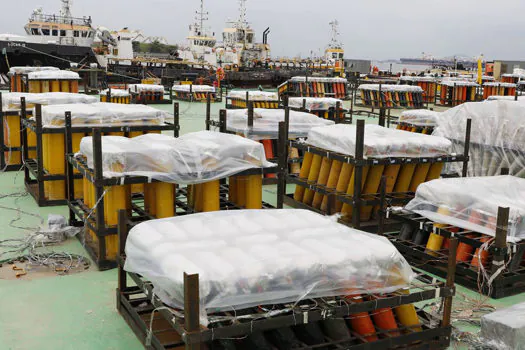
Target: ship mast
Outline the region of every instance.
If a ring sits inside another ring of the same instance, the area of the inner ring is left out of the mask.
[[[199,11],[196,11],[196,15],[197,15],[195,19],[196,21],[195,27],[198,36],[206,36],[206,33],[204,33],[204,22],[208,20],[208,19],[207,15],[210,14],[206,11],[204,11],[204,0],[201,0],[200,9]]]
[[[71,1],[69,0],[61,0],[62,2],[62,6],[60,12],[61,17],[66,18],[70,18],[72,17],[71,10]]]
[[[342,44],[339,40],[340,31],[339,33],[339,24],[337,20],[332,21],[328,24],[331,26],[331,41],[329,47],[332,48],[342,48]]]
[[[239,0],[239,19],[237,23],[237,28],[241,29],[245,29],[248,25],[248,23],[246,17],[247,17],[246,2],[248,0]]]

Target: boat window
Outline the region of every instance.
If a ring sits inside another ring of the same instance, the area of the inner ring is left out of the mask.
[[[42,28],[42,34],[48,36],[50,35],[50,29],[46,29]]]
[[[75,37],[79,37],[79,32],[80,31],[76,30],[74,31],[73,32],[73,36]]]
[[[40,33],[38,29],[39,28],[31,28],[31,34],[34,35],[40,35]]]
[[[65,35],[66,37],[66,30],[60,30],[60,36],[64,37]]]
[[[88,37],[91,38],[93,37],[93,32],[90,31]]]
[[[253,42],[254,34],[247,34],[247,41],[248,43],[252,43]]]
[[[52,35],[54,36],[58,36],[58,30],[54,29],[52,31]]]
[[[337,53],[333,53],[332,56],[335,60],[336,59],[338,58],[338,54]]]
[[[86,31],[82,31],[82,37],[85,38],[88,36],[88,32]]]

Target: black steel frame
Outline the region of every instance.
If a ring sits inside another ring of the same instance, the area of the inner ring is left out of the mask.
[[[274,317],[262,317],[250,322],[238,322],[213,328],[201,328],[199,320],[199,276],[184,274],[184,309],[174,313],[154,295],[152,284],[136,274],[124,271],[125,249],[129,224],[126,211],[120,210],[119,215],[118,235],[119,239],[118,276],[118,287],[116,291],[117,309],[128,323],[138,337],[148,348],[159,349],[166,349],[185,346],[186,349],[199,349],[200,345],[217,339],[247,336],[254,331],[264,331],[336,318],[344,318],[353,313],[374,311],[380,308],[389,308],[442,297],[443,315],[441,321],[419,309],[420,320],[437,320],[440,326],[434,326],[424,322],[422,331],[416,332],[411,328],[402,328],[404,335],[393,337],[386,331],[377,331],[382,339],[371,343],[353,331],[352,338],[341,341],[330,340],[320,346],[332,345],[339,349],[386,349],[397,347],[444,349],[450,345],[452,299],[455,294],[454,280],[457,240],[451,240],[449,272],[446,282],[439,282],[430,276],[422,274],[417,278],[425,285],[416,287],[418,291],[407,294],[390,295],[380,299],[364,301],[360,303],[349,302],[329,304],[324,300],[307,300],[303,302],[319,305],[315,309],[297,310],[292,306],[290,311]],[[144,320],[144,314],[151,316],[157,308],[160,316],[155,320],[162,322],[162,329],[153,328],[153,333],[149,335],[149,323]],[[160,340],[168,334],[172,335],[167,343]],[[347,345],[352,340],[360,341],[359,345]],[[279,305],[278,308],[290,308],[291,305]],[[128,286],[128,277],[134,282]],[[313,348],[305,345],[302,349]]]
[[[145,95],[138,92],[136,87],[135,86],[136,90],[132,92],[132,89],[128,89],[128,90],[130,94],[130,103],[137,104],[172,104],[174,100],[173,96],[173,92],[171,86],[169,89],[169,94],[170,98],[165,100],[164,96],[165,92],[164,91],[162,95],[163,99],[161,100],[156,100],[148,101],[147,99],[143,98]],[[110,96],[111,90],[110,88],[108,92],[109,96],[108,101],[109,102],[111,95]]]
[[[41,105],[35,105],[35,120],[24,118],[21,119],[24,127],[22,132],[23,142],[23,159],[25,160],[24,175],[24,181],[26,189],[33,197],[40,207],[62,205],[67,205],[67,199],[61,200],[49,200],[45,199],[44,184],[47,181],[67,181],[67,174],[55,175],[48,174],[43,163],[43,134],[61,134],[65,133],[67,138],[67,125],[62,128],[51,128],[42,126],[42,122]],[[126,136],[131,132],[136,131],[173,131],[177,136],[179,131],[178,120],[178,105],[175,104],[174,109],[175,113],[174,118],[176,124],[165,123],[165,125],[137,126],[110,126],[99,128],[100,132],[124,132]],[[27,128],[35,132],[37,141],[36,151],[37,155],[36,159],[30,159],[27,147]],[[89,133],[94,130],[89,127],[70,126],[72,133]],[[67,111],[65,114],[66,121],[71,118],[71,114]],[[81,175],[75,173],[74,177],[80,179]],[[67,194],[67,182],[65,185]],[[66,151],[68,145],[66,141]],[[66,174],[67,172],[67,163],[66,164]],[[65,156],[64,161],[67,162]]]

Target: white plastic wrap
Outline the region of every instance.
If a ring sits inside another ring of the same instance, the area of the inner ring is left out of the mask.
[[[260,91],[233,90],[228,93],[227,97],[246,100],[246,94],[248,91],[249,97],[249,101],[278,101],[278,95],[276,92]]]
[[[406,110],[402,112],[399,118],[399,123],[405,123],[414,125],[419,126],[437,126],[437,119],[439,112],[429,110],[425,109],[420,109],[418,110]]]
[[[80,80],[80,77],[78,73],[70,71],[58,70],[59,71],[51,70],[46,70],[42,71],[38,71],[32,72],[28,74],[28,80]]]
[[[444,85],[450,87],[458,86],[467,87],[477,87],[479,86],[476,82],[464,80],[459,80],[448,79],[441,81],[441,83],[439,84]]]
[[[448,140],[442,137],[438,137],[417,133],[394,129],[387,128],[376,125],[365,125],[364,140],[364,158],[370,158],[407,157],[435,157],[450,154],[452,143]],[[356,140],[356,125],[337,124],[330,126],[313,128],[309,133],[306,143],[325,150],[341,153],[346,155],[355,156]]]
[[[71,112],[73,126],[85,126],[89,127],[104,126],[114,126],[118,125],[122,126],[141,125],[163,125],[167,116],[167,113],[149,106],[141,105],[133,105],[110,103],[102,103],[98,102],[87,105],[85,104],[73,104],[46,106],[42,108],[42,123],[44,127],[65,127],[65,112]]]
[[[111,96],[114,97],[129,97],[130,95],[129,91],[128,90],[118,89],[111,89]],[[102,96],[107,96],[109,89],[108,89],[101,91],[99,94]]]
[[[177,92],[190,92],[190,86],[191,86],[191,91],[200,93],[203,92],[215,92],[215,87],[206,85],[179,85],[174,85],[172,89]]]
[[[290,97],[288,103],[290,107],[297,108],[303,108],[303,101],[306,101],[305,108],[310,111],[323,110],[328,110],[332,108],[336,108],[337,102],[341,103],[340,104],[340,108],[343,108],[343,101],[339,99],[331,98],[326,98],[304,97]]]
[[[410,85],[400,85],[388,84],[384,84],[382,85],[381,86],[381,91],[388,92],[418,92],[422,93],[424,91],[420,86]],[[361,84],[363,85],[359,85],[358,90],[377,91],[379,91],[379,88],[380,84]]]
[[[400,79],[402,81],[421,82],[435,82],[438,80],[434,77],[430,76],[401,76]]]
[[[148,134],[130,139],[116,136],[102,136],[102,152],[104,176],[111,177],[127,175],[134,176],[147,176],[160,181],[181,184],[197,184],[225,178],[242,172],[249,169],[272,167],[276,165],[266,161],[265,151],[262,144],[236,135],[207,131],[201,131],[184,135],[179,138],[157,134]],[[88,166],[93,167],[93,149],[91,137],[86,137],[81,140],[80,153],[87,158]]]
[[[495,81],[495,77],[491,76],[489,76],[483,75],[482,78],[483,81]]]
[[[490,313],[486,314],[481,317],[481,329],[480,336],[486,346],[486,349],[501,350],[525,350],[525,316],[525,303],[515,304],[507,308],[497,310]]]
[[[145,92],[164,93],[164,86],[160,85],[146,84],[129,84],[128,89],[132,92],[142,93]]]
[[[87,104],[95,103],[99,100],[96,97],[82,94],[57,92],[43,93],[2,93],[2,106],[3,110],[19,110],[21,107],[21,98],[25,96],[26,102],[26,108],[33,108],[35,104],[47,105],[70,104],[78,103]]]
[[[508,241],[516,242],[525,238],[525,179],[509,176],[495,176],[492,177],[452,178],[435,180],[421,184],[417,189],[415,198],[406,206],[407,210],[413,211],[436,222],[447,224],[485,234],[495,237],[498,207],[510,207],[508,234]]]
[[[487,97],[487,101],[495,101],[499,100],[508,101],[516,101],[515,96],[505,96],[496,95],[492,96],[489,96]],[[518,96],[518,100],[524,100],[525,98],[525,96]]]
[[[512,88],[516,88],[517,86],[516,84],[512,83],[493,82],[492,82],[487,82],[482,85],[484,86],[497,87]]]
[[[388,240],[380,236],[353,229],[339,223],[333,218],[323,216],[306,210],[286,209],[282,210],[241,210],[204,213],[145,222],[131,228],[126,243],[126,271],[137,273],[153,283],[155,294],[171,307],[184,308],[183,273],[199,274],[199,287],[201,311],[233,310],[256,306],[298,301],[308,298],[367,293],[389,293],[408,286],[415,276],[405,259]]]
[[[348,81],[346,79],[338,77],[309,77],[307,78],[303,76],[295,76],[297,77],[293,77],[288,81],[293,82],[306,82],[306,78],[309,82],[313,82],[338,83],[345,83],[345,85]]]
[[[281,109],[264,109],[254,108],[254,121],[253,128],[248,128],[248,109],[231,110],[227,110],[227,130],[255,140],[278,139],[278,126],[279,122],[283,122],[285,118],[285,111]],[[333,121],[323,119],[313,114],[295,111],[290,111],[289,128],[289,138],[299,138],[306,137],[309,131],[314,127],[334,124]]]
[[[60,69],[56,67],[46,67],[48,66],[40,67],[25,67],[19,66],[21,67],[11,67],[9,70],[9,75],[20,74],[27,74],[32,72],[43,71],[59,71]]]
[[[523,152],[525,145],[525,105],[521,99],[517,102],[511,101],[486,101],[482,103],[476,102],[466,103],[448,110],[440,114],[438,120],[438,127],[434,130],[433,135],[447,138],[453,141],[453,153],[463,153],[467,119],[472,118],[470,157],[468,168],[468,176],[492,176],[500,174],[501,168],[506,167],[510,169],[510,174],[525,178],[525,156]],[[450,163],[450,169],[456,173],[461,173],[461,164]]]

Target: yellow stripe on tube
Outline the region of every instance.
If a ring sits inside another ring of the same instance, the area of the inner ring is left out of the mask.
[[[127,208],[127,193],[126,186],[112,186],[107,188],[106,189],[106,194],[104,200],[104,212],[105,222],[108,227],[115,227],[118,223],[118,211]],[[118,251],[118,236],[116,235],[105,236],[106,242],[106,255],[107,259],[113,260],[116,258]]]
[[[426,178],[425,181],[426,182],[437,179],[441,176],[442,168],[443,170],[444,163],[433,163],[431,166]]]
[[[251,175],[247,176],[246,189],[245,188],[246,194],[246,209],[262,209],[262,175]]]
[[[422,331],[422,327],[417,327],[420,323],[416,310],[413,304],[406,304],[394,308],[394,311],[400,323],[405,326],[411,328],[416,331]],[[408,290],[403,290],[399,292],[406,295],[410,293]]]
[[[49,168],[48,170],[51,175],[65,175],[65,155],[64,134],[49,134],[48,154],[49,158]],[[65,193],[65,180],[59,180],[57,181],[49,181],[49,200],[61,200],[66,198]]]
[[[404,192],[408,192],[408,190],[410,186],[414,172],[416,168],[416,164],[405,164],[403,165],[402,165],[394,188],[394,192],[399,192],[403,193]]]
[[[147,213],[153,216],[156,216],[156,183],[147,183],[149,184],[144,184],[144,204],[145,208],[144,208]]]
[[[220,184],[219,179],[214,181],[207,182],[202,185],[202,211],[205,212],[220,211],[220,196],[219,192]]]
[[[318,155],[314,155],[312,162],[312,163],[308,177],[308,182],[317,182],[320,173],[322,160],[322,156]],[[304,194],[303,203],[308,204],[306,205],[311,205],[312,202],[314,197],[314,191],[307,188]]]
[[[51,92],[60,92],[60,81],[56,80],[52,80],[54,81],[51,81]]]
[[[313,158],[313,154],[308,152],[306,152],[303,157],[303,161],[299,175],[299,178],[303,180],[307,179],[309,174],[312,163]],[[305,187],[304,187],[297,185],[295,190],[294,199],[295,200],[301,202],[303,201],[304,194],[305,190]]]
[[[350,179],[348,187],[347,193],[350,197],[354,195],[355,171],[355,167],[354,170]],[[352,213],[353,207],[346,203],[344,203],[342,209],[342,214],[348,218],[349,219],[353,218],[352,217]],[[370,167],[371,166],[364,166],[362,170],[362,177],[361,188],[363,189],[365,185],[368,174]]]
[[[175,200],[175,184],[160,182],[156,184],[155,188],[156,190],[156,216],[158,219],[172,217],[175,215],[175,210],[174,206]]]
[[[373,194],[378,193],[379,185],[380,187],[381,178],[383,174],[385,167],[384,165],[376,165],[370,167],[367,175],[366,182],[364,187],[363,194]],[[369,221],[373,210],[373,206],[363,206],[361,209],[361,221]]]
[[[418,186],[425,181],[429,172],[431,164],[429,163],[421,163],[423,164],[418,164],[415,170],[409,189],[410,192],[414,192],[416,191]]]
[[[347,163],[342,164],[342,169],[337,182],[336,189],[337,192],[346,192],[354,169],[354,165]],[[343,203],[337,200],[336,205],[336,212],[341,212],[343,205]]]
[[[333,160],[331,165],[330,172],[326,185],[326,189],[331,190],[336,189],[339,177],[340,177],[341,171],[343,166],[342,162],[337,160]],[[328,206],[328,196],[324,196],[322,201],[321,208],[320,208],[323,212],[327,212]]]
[[[319,176],[317,182],[318,185],[324,186],[327,184],[331,170],[332,160],[329,159],[325,157],[322,160]],[[312,206],[317,209],[320,209],[323,201],[324,195],[318,192],[315,192],[312,203]]]

